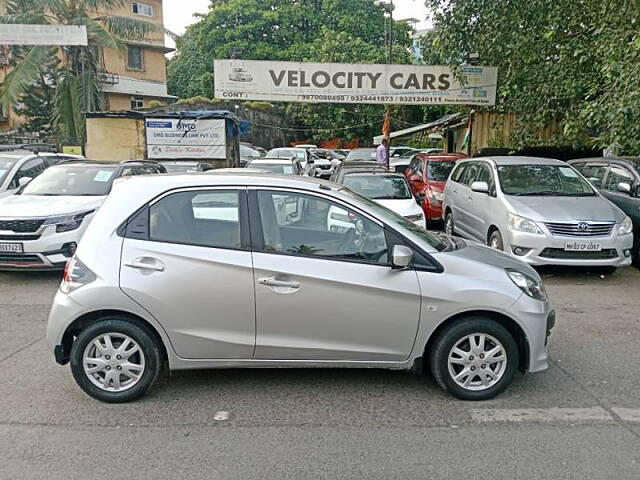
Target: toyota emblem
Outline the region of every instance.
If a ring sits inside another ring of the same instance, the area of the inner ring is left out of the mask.
[[[590,227],[590,225],[586,222],[579,222],[577,226],[578,230],[583,231],[585,231],[589,229]]]

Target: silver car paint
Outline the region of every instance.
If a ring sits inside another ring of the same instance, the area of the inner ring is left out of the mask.
[[[193,275],[193,261],[183,264],[180,258],[193,256],[192,246],[172,245],[170,258],[181,271],[162,287],[152,279],[168,272],[152,272],[132,283],[124,272],[124,263],[134,260],[143,250],[130,251],[122,247],[127,242],[116,234],[117,227],[135,210],[157,196],[176,188],[230,186],[298,189],[343,203],[379,222],[387,223],[386,212],[372,212],[354,196],[336,189],[331,183],[297,177],[261,176],[236,174],[210,176],[190,175],[139,177],[118,183],[86,233],[78,249],[78,257],[98,276],[97,280],[67,295],[60,292],[56,295],[49,318],[46,338],[52,347],[59,344],[68,326],[81,316],[100,310],[119,310],[141,317],[157,330],[166,348],[171,369],[238,367],[309,366],[380,367],[408,370],[422,354],[428,339],[439,325],[453,315],[477,311],[492,312],[512,318],[526,334],[531,352],[528,370],[537,371],[547,367],[547,351],[544,342],[549,304],[526,297],[509,279],[503,268],[512,265],[531,274],[532,270],[507,256],[480,246],[468,246],[458,251],[437,253],[411,232],[394,225],[397,231],[430,252],[444,266],[444,274],[411,270],[395,271],[387,267],[259,253],[252,254],[256,282],[264,275],[283,275],[300,282],[299,292],[280,292],[256,283],[258,339],[254,355],[248,355],[247,339],[253,332],[251,312],[230,334],[230,324],[224,317],[229,313],[237,316],[236,303],[253,306],[252,287],[242,280],[233,283],[232,288],[221,290],[228,296],[222,308],[211,305],[207,318],[193,319],[179,312],[194,308],[204,313],[204,305],[194,305],[195,295],[181,300],[179,293],[191,288],[209,292],[225,287],[218,266],[223,263],[229,272],[230,256],[223,262],[211,262],[212,273]],[[179,305],[171,306],[159,295],[172,295]],[[242,259],[242,268],[232,266],[240,279],[248,264]],[[136,302],[123,291],[135,292]],[[121,265],[113,261],[122,254]],[[166,316],[164,308],[174,309]],[[220,356],[220,346],[227,355]]]
[[[592,197],[517,197],[503,194],[501,190],[496,170],[497,164],[557,164],[567,167],[571,166],[558,160],[529,157],[488,157],[460,160],[459,164],[474,162],[482,162],[490,167],[496,186],[496,197],[472,191],[470,187],[450,180],[446,183],[443,211],[453,210],[456,234],[483,244],[488,243],[490,227],[496,227],[500,231],[506,252],[511,252],[512,245],[534,249],[528,255],[515,258],[532,265],[554,264],[559,265],[606,265],[621,266],[631,264],[631,259],[624,256],[623,251],[631,247],[633,242],[633,234],[619,236],[616,227],[610,237],[596,237],[587,239],[603,243],[601,248],[616,248],[619,253],[619,258],[599,260],[551,259],[537,256],[544,248],[563,248],[567,241],[581,239],[569,237],[554,237],[545,226],[545,222],[607,221],[620,223],[626,214],[596,191],[596,196]],[[544,235],[523,233],[510,230],[507,223],[508,212],[534,220],[542,230]],[[576,171],[577,176],[584,177]]]

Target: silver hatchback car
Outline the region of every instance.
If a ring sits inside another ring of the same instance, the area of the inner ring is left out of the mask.
[[[531,265],[556,265],[599,266],[611,269],[630,264],[633,239],[631,219],[594,189],[584,177],[571,166],[559,160],[529,157],[492,157],[470,159],[458,162],[446,185],[443,206],[445,214],[445,232],[451,235],[455,233],[505,252]]]
[[[166,360],[170,369],[249,367],[371,367],[404,370],[430,369],[439,385],[461,399],[479,400],[492,398],[507,387],[518,369],[536,372],[547,368],[547,339],[556,319],[538,275],[532,268],[498,251],[428,232],[382,206],[332,183],[301,177],[232,173],[228,174],[139,177],[119,182],[81,240],[76,255],[69,263],[48,320],[47,337],[58,363],[70,363],[73,375],[84,392],[106,402],[126,402],[142,396],[153,384]],[[337,232],[328,228],[328,215],[337,209],[345,213],[344,220],[354,226]]]

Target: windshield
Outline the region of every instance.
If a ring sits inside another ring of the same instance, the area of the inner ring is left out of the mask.
[[[504,165],[498,167],[498,174],[502,190],[506,195],[523,196],[597,196],[594,190],[572,167],[560,165]]]
[[[6,157],[0,157],[0,185],[2,184],[7,176],[18,160],[18,158]]]
[[[255,168],[268,171],[274,173],[284,175],[295,175],[293,164],[281,164],[269,163],[257,162],[253,162],[249,164],[249,168]]]
[[[50,167],[29,183],[21,193],[25,195],[66,196],[105,196],[110,192],[117,166],[100,165],[92,166],[69,166]]]
[[[450,173],[455,165],[455,162],[431,161],[428,162],[427,173],[428,179],[434,181],[446,181],[448,178]]]
[[[376,156],[376,153],[374,149],[365,149],[361,150],[353,150],[348,153],[346,160],[349,161],[357,161],[364,160],[368,161],[375,160]]]
[[[350,189],[368,198],[376,200],[387,199],[411,199],[412,196],[404,177],[399,176],[381,175],[362,175],[352,174],[345,177],[343,184]]]
[[[358,197],[359,200],[367,205],[372,210],[386,219],[389,223],[398,225],[413,234],[439,252],[447,250],[453,250],[458,248],[458,245],[445,236],[430,232],[417,225],[395,212],[368,198],[346,188],[344,190]]]

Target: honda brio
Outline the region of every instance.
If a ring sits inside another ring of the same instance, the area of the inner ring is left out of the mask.
[[[73,258],[69,262],[50,314],[46,335],[58,363],[69,364],[76,382],[89,395],[105,402],[125,402],[141,397],[152,386],[166,361],[170,369],[249,367],[368,367],[419,371],[427,368],[441,387],[460,399],[479,400],[493,398],[510,384],[517,370],[536,372],[547,369],[547,339],[556,319],[538,274],[526,264],[487,247],[428,232],[382,206],[333,183],[308,178],[236,173],[143,176],[119,182],[88,228]],[[328,226],[328,214],[338,207],[354,227],[334,232]]]

